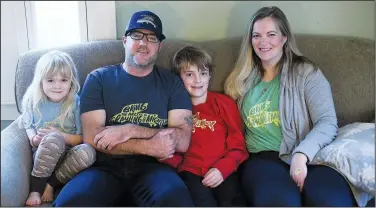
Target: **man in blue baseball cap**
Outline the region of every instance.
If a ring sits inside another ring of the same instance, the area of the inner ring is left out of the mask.
[[[127,205],[148,207],[155,206],[175,207],[180,206],[189,207],[194,205],[187,188],[174,169],[160,161],[171,157],[176,152],[186,152],[190,143],[192,127],[192,106],[189,95],[179,77],[168,70],[160,69],[154,65],[164,39],[161,20],[157,15],[149,11],[140,11],[133,14],[129,21],[122,39],[125,50],[125,61],[120,64],[102,67],[91,72],[87,77],[80,95],[80,107],[84,142],[92,145],[97,150],[97,159],[93,166],[75,176],[64,188],[53,203],[54,206],[123,206]]]
[[[126,35],[130,32],[137,29],[143,29],[151,31],[157,36],[160,41],[164,40],[166,38],[165,37],[162,32],[163,26],[162,28],[162,23],[159,17],[155,14],[149,11],[141,11],[134,13],[134,14],[129,21],[127,27],[125,31],[125,35]]]

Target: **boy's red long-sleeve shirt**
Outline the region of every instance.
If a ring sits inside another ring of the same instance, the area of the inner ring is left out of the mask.
[[[175,153],[174,157],[161,161],[174,167],[178,167],[178,171],[188,171],[200,176],[204,177],[207,172],[212,168],[216,168],[221,172],[224,179],[225,179],[238,168],[239,165],[248,158],[248,153],[246,149],[245,140],[243,134],[243,126],[240,114],[236,104],[231,98],[225,95],[208,91],[207,100],[206,102],[193,107],[193,126],[191,143],[188,149],[184,155],[180,153]]]

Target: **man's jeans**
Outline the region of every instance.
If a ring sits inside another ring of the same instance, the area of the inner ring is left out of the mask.
[[[97,152],[97,162],[91,167],[78,174],[69,182],[63,188],[53,203],[53,206],[68,206],[72,207],[77,206],[138,206],[160,206],[177,207],[179,206],[190,207],[194,205],[188,190],[184,183],[173,168],[165,164],[160,163],[154,158],[146,156],[125,156],[125,158],[116,158],[105,156],[101,153]]]

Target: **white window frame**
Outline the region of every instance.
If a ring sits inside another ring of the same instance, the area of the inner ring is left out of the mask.
[[[36,46],[36,41],[37,37],[35,37],[37,33],[36,34],[35,10],[35,6],[32,1],[24,1],[26,21],[27,25],[28,42],[28,48],[30,49],[34,49],[38,46]],[[80,42],[86,42],[89,40],[88,37],[88,31],[87,12],[87,8],[86,1],[78,1],[78,7],[80,38]]]
[[[81,38],[81,42],[85,42],[97,40],[116,40],[116,14],[115,1],[78,1],[79,13],[79,19],[80,23],[79,25]],[[35,48],[35,43],[36,37],[34,37],[35,33],[35,20],[32,18],[36,16],[32,13],[34,12],[33,5],[31,1],[24,1],[24,7],[26,19],[27,32],[28,36],[28,50]]]
[[[20,15],[15,15],[15,21],[17,33],[17,40],[19,53],[27,52],[26,51],[30,49],[29,44],[28,37],[27,22],[26,18],[25,1],[14,1],[14,6],[13,11],[14,9],[14,14],[18,14]]]

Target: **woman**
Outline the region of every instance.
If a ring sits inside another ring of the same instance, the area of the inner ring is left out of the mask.
[[[336,137],[338,129],[336,115],[330,85],[322,73],[313,62],[302,56],[297,47],[288,22],[283,12],[278,7],[263,7],[254,14],[242,43],[239,56],[235,68],[228,78],[225,83],[225,92],[235,100],[237,100],[246,129],[245,133],[247,148],[250,153],[250,158],[241,166],[241,185],[249,203],[254,206],[355,206],[355,201],[350,188],[345,179],[335,170],[325,166],[315,165],[310,164],[317,152],[332,141]]]

